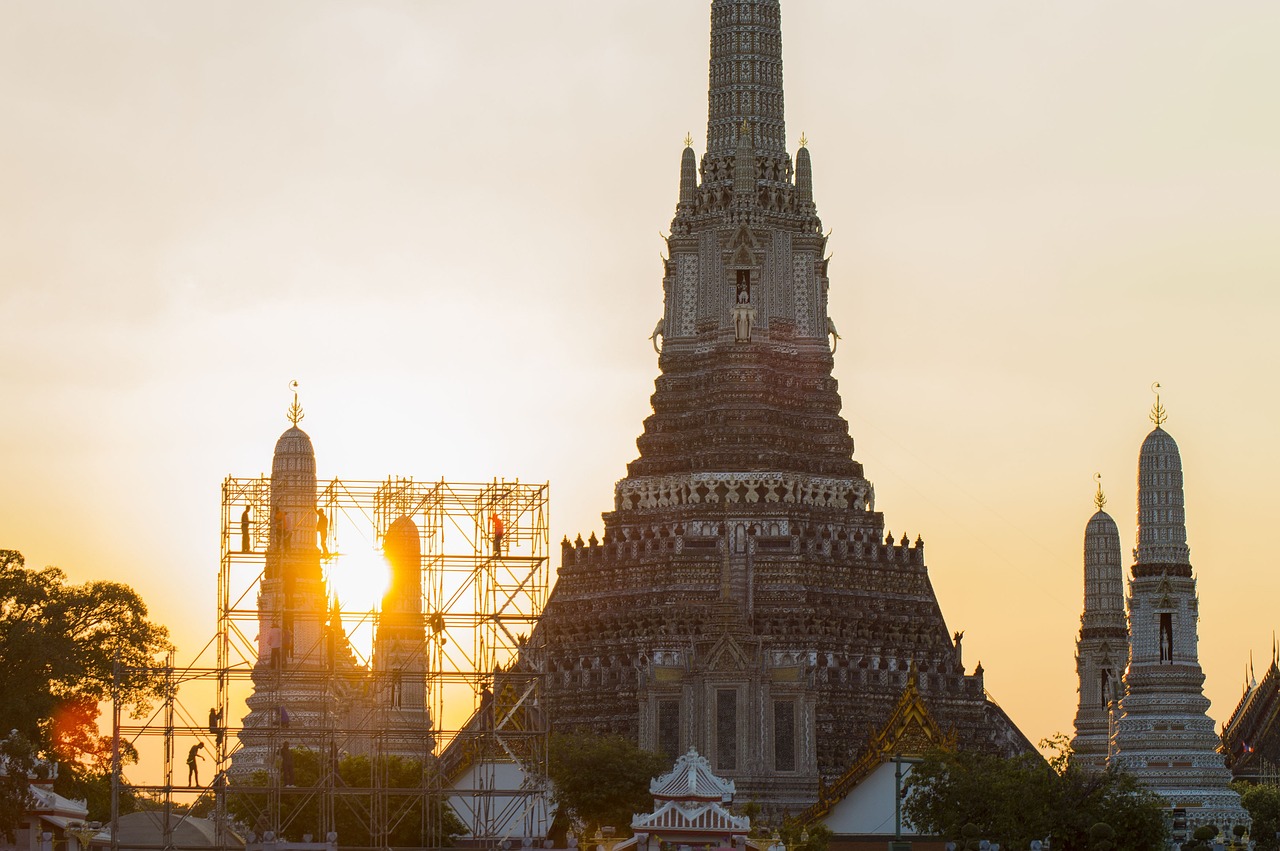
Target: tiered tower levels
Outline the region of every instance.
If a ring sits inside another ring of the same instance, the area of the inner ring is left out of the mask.
[[[1160,426],[1163,411],[1157,407],[1156,427],[1145,440],[1140,453],[1138,479],[1138,543],[1129,591],[1130,659],[1114,737],[1111,764],[1136,776],[1145,786],[1165,798],[1171,807],[1186,810],[1188,828],[1211,823],[1222,829],[1249,822],[1238,795],[1227,786],[1231,779],[1208,711],[1210,703],[1203,695],[1204,676],[1198,661],[1198,598],[1186,540],[1182,467],[1178,445]]]
[[[747,798],[775,808],[803,809],[817,800],[819,781],[843,774],[894,710],[915,662],[921,690],[940,725],[954,727],[962,745],[1008,754],[1031,749],[1024,736],[985,695],[981,668],[966,674],[959,644],[943,620],[924,562],[923,542],[889,534],[854,448],[833,375],[834,329],[827,314],[828,264],[813,195],[811,157],[801,146],[792,167],[783,124],[780,9],[777,0],[713,0],[707,149],[699,177],[696,155],[688,145],[681,154],[678,201],[664,266],[660,372],[635,459],[615,489],[613,510],[604,514],[604,539],[564,543],[560,574],[532,644],[545,652],[548,712],[556,729],[588,728],[625,734],[674,759],[693,746]]]
[[[1072,762],[1095,771],[1105,768],[1109,752],[1112,715],[1122,691],[1122,677],[1128,658],[1128,632],[1124,604],[1123,569],[1118,529],[1113,518],[1103,510],[1105,500],[1100,487],[1095,502],[1099,509],[1087,522],[1084,545],[1084,606],[1076,652],[1079,698],[1072,749]]]

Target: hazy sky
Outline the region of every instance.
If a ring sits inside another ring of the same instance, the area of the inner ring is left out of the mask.
[[[220,480],[265,471],[297,377],[322,476],[550,480],[553,539],[598,531],[648,410],[657,361],[647,337],[661,311],[661,240],[675,208],[682,137],[705,149],[708,12],[707,0],[545,0],[541,2],[7,2],[0,6],[0,388],[0,544],[82,580],[111,577],[135,585],[189,656],[214,633]],[[988,689],[1032,740],[1070,728],[1076,704],[1073,651],[1082,597],[1081,546],[1097,471],[1102,473],[1126,553],[1132,545],[1135,469],[1156,379],[1186,467],[1189,538],[1201,596],[1200,653],[1217,722],[1235,707],[1250,651],[1264,668],[1280,616],[1273,491],[1280,474],[1275,329],[1280,303],[1280,3],[1258,2],[784,0],[783,12],[788,138],[809,137],[818,210],[832,234],[831,313],[844,339],[835,358],[845,415],[891,531],[924,536],[931,575],[950,629],[964,629],[966,663],[984,662]]]

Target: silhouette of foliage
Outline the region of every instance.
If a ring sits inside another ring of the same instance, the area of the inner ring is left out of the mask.
[[[0,730],[17,732],[6,739],[2,750],[10,769],[0,788],[0,832],[10,839],[16,826],[11,814],[23,812],[29,803],[27,776],[49,760],[60,764],[53,790],[65,795],[90,798],[90,818],[104,817],[102,793],[111,768],[111,741],[97,731],[98,703],[113,696],[137,718],[162,694],[163,682],[155,657],[171,648],[166,629],[147,620],[147,608],[137,593],[122,583],[98,581],[72,586],[59,568],[27,569],[21,552],[0,549],[0,683]],[[125,763],[137,758],[130,748],[121,755]]]
[[[994,841],[1007,848],[1028,847],[1032,840],[1051,836],[1054,849],[1087,851],[1096,843],[1136,851],[1161,851],[1165,846],[1166,829],[1162,815],[1163,800],[1141,788],[1131,776],[1115,772],[1088,772],[1061,762],[1061,774],[1036,753],[1008,759],[980,753],[933,751],[914,767],[907,780],[904,816],[919,830],[958,840],[960,848],[977,837]],[[1113,836],[1092,835],[1094,826],[1107,825]],[[966,826],[978,832],[972,837],[965,834]]]
[[[560,816],[566,818],[580,831],[589,835],[602,826],[614,826],[621,835],[629,835],[631,818],[635,813],[651,811],[654,803],[649,791],[650,780],[671,768],[667,758],[659,754],[641,749],[631,740],[615,735],[598,735],[587,733],[557,733],[550,738],[549,771]]]

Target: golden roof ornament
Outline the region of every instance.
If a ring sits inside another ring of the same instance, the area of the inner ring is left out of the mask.
[[[806,148],[808,142],[806,134],[802,131],[799,141],[799,146],[802,148]]]
[[[300,405],[298,398],[298,392],[299,384],[297,380],[292,380],[289,385],[293,393],[293,402],[287,412],[287,417],[295,428],[305,415],[303,409]]]
[[[1098,511],[1102,511],[1106,504],[1107,500],[1103,491],[1101,483],[1102,477],[1100,473],[1096,473],[1094,478],[1097,483],[1097,490],[1094,499],[1094,503]]]
[[[691,147],[693,139],[691,133],[687,132],[684,141],[684,145],[687,149],[687,147]]]
[[[1160,392],[1161,386],[1158,382],[1154,382],[1151,387],[1152,391],[1155,395],[1156,399],[1148,418],[1159,428],[1167,419],[1167,414],[1160,401]]]

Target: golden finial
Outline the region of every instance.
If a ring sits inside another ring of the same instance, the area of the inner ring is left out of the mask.
[[[806,134],[803,131],[799,140],[799,147],[803,148],[807,147],[807,142],[808,142]]]
[[[1106,504],[1107,500],[1103,491],[1101,483],[1102,477],[1100,473],[1096,473],[1094,478],[1097,483],[1097,491],[1094,498],[1094,503],[1098,511],[1102,511]]]
[[[287,416],[295,428],[305,415],[298,399],[298,392],[299,384],[297,380],[291,380],[289,387],[293,393],[293,402],[287,412]]]
[[[1157,382],[1153,382],[1151,388],[1156,397],[1155,402],[1148,417],[1159,428],[1167,419],[1167,414],[1160,401],[1160,393],[1161,385]]]
[[[684,147],[691,147],[693,139],[692,134],[687,132],[686,136],[684,139]]]

